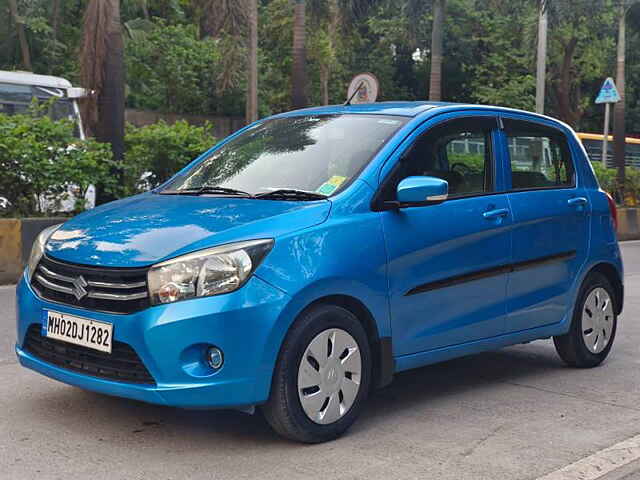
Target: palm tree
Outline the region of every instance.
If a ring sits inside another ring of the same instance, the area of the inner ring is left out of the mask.
[[[258,0],[192,0],[200,14],[201,38],[210,37],[215,38],[223,42],[223,48],[226,53],[223,57],[221,73],[217,79],[216,88],[218,94],[222,94],[228,89],[236,86],[246,67],[247,73],[246,102],[246,124],[257,120],[258,110],[258,4]],[[246,58],[243,37],[247,37],[248,61]]]
[[[258,9],[257,0],[248,0],[248,9],[249,39],[248,44],[249,48],[248,63],[249,63],[248,74],[246,102],[246,124],[252,123],[258,119]]]
[[[433,5],[433,23],[432,32],[431,55],[431,66],[429,88],[429,101],[440,101],[442,98],[442,78],[443,32],[445,0],[434,0]]]
[[[307,106],[308,102],[306,89],[307,85],[306,59],[305,40],[306,35],[305,26],[305,0],[296,0],[295,4],[294,13],[293,43],[292,90],[292,104],[293,108],[301,108]]]
[[[110,143],[114,160],[118,161],[122,159],[124,154],[124,106],[125,100],[124,83],[123,40],[120,19],[120,0],[90,0],[84,16],[82,49],[80,56],[81,79],[83,86],[95,93],[85,103],[83,109],[85,123],[99,141]],[[98,184],[97,189],[97,204],[115,199],[112,195],[106,193]],[[116,176],[121,176],[121,172],[113,172]]]

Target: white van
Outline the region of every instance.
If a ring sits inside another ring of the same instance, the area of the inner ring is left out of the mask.
[[[85,89],[72,86],[70,82],[64,78],[37,74],[20,71],[0,71],[0,113],[10,115],[25,113],[33,100],[46,101],[52,98],[58,98],[47,114],[55,120],[67,118],[73,121],[75,125],[75,136],[80,139],[86,139],[77,99],[84,97],[87,93]],[[74,208],[77,188],[70,184],[68,191],[68,195],[54,207],[60,211],[70,211]],[[90,186],[85,197],[87,208],[92,208],[95,203],[95,193],[94,188]],[[54,204],[53,199],[42,197],[40,201],[41,212],[51,209]]]
[[[24,113],[34,99],[46,101],[54,97],[58,99],[49,112],[49,116],[55,119],[69,118],[77,124],[76,137],[84,139],[84,133],[77,99],[86,95],[86,91],[81,88],[76,88],[66,79],[58,77],[34,74],[30,72],[12,71],[0,71],[0,113],[10,114]]]

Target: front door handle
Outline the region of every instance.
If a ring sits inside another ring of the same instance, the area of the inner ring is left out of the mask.
[[[587,198],[583,197],[573,197],[575,198],[570,198],[567,202],[569,206],[583,206],[587,205],[588,201]]]
[[[483,217],[488,220],[492,219],[505,217],[509,214],[509,210],[505,208],[500,209],[489,210],[489,211],[483,213]]]

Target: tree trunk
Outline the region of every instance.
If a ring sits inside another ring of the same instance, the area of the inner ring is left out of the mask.
[[[619,189],[620,201],[624,203],[625,163],[625,138],[626,134],[625,129],[625,82],[626,16],[627,10],[625,6],[621,4],[619,20],[616,71],[616,86],[620,95],[621,100],[614,106],[614,162],[617,167],[617,180]]]
[[[572,81],[572,73],[573,59],[578,40],[573,37],[568,43],[563,45],[564,48],[563,59],[558,76],[559,78],[554,87],[556,95],[558,114],[561,120],[573,127],[575,127],[581,116],[578,105],[574,108],[571,97]]]
[[[59,26],[60,12],[60,0],[52,0],[51,21],[51,35],[54,42],[57,42],[57,35]]]
[[[306,33],[305,26],[305,0],[296,0],[294,15],[293,49],[292,53],[293,57],[292,74],[292,108],[302,108],[308,105],[306,89],[307,85],[306,59],[305,40]]]
[[[12,18],[14,22],[21,51],[23,68],[28,71],[32,71],[32,66],[29,45],[27,40],[23,22],[20,19],[18,14],[17,1],[15,0],[9,0],[9,6]]]
[[[431,67],[429,87],[429,101],[440,101],[442,98],[442,79],[443,31],[445,0],[435,0],[433,4],[433,23],[432,32],[431,55]]]
[[[247,87],[246,110],[246,124],[254,122],[258,119],[258,11],[257,0],[248,0],[249,48],[249,63]]]
[[[545,90],[546,70],[547,42],[547,29],[548,25],[547,18],[547,8],[545,0],[540,0],[539,5],[538,41],[537,56],[536,89],[536,112],[540,114],[544,113]]]
[[[328,64],[322,62],[320,65],[320,85],[322,101],[322,105],[329,105],[329,90],[328,86],[330,74],[330,69]]]
[[[142,0],[140,1],[143,14],[143,15],[146,20],[150,20],[150,16],[147,3],[147,0]]]
[[[124,153],[124,123],[125,83],[123,53],[124,48],[120,20],[120,0],[105,0],[109,5],[111,14],[106,34],[106,55],[103,67],[104,77],[104,84],[98,98],[98,121],[96,136],[99,141],[110,143],[114,160],[122,160]],[[104,203],[115,199],[115,195],[98,186],[96,204]],[[122,172],[113,170],[112,174],[121,180]]]

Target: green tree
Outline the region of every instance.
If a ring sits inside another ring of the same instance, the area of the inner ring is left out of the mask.
[[[640,4],[639,0],[619,0],[618,9],[618,32],[616,62],[616,84],[621,100],[614,106],[614,162],[617,167],[618,185],[625,185],[625,158],[626,136],[625,114],[626,110],[626,81],[625,77],[626,65],[626,27],[628,14],[633,8],[638,12]],[[620,195],[621,200],[625,198],[625,192],[621,190]]]
[[[535,22],[536,8],[531,2],[515,0],[511,2],[504,2],[500,9],[502,15],[495,15],[487,9],[475,9],[471,15],[475,26],[472,45],[474,56],[484,60],[470,64],[464,67],[468,74],[471,94],[475,102],[513,107],[529,110],[533,110],[535,105],[535,78],[533,74],[534,68]]]
[[[570,3],[558,1],[549,2],[549,20],[551,24],[549,52],[549,69],[550,81],[551,113],[572,126],[578,127],[586,110],[592,101],[594,84],[600,82],[605,75],[613,47],[612,22],[614,12],[604,0],[576,0]]]

